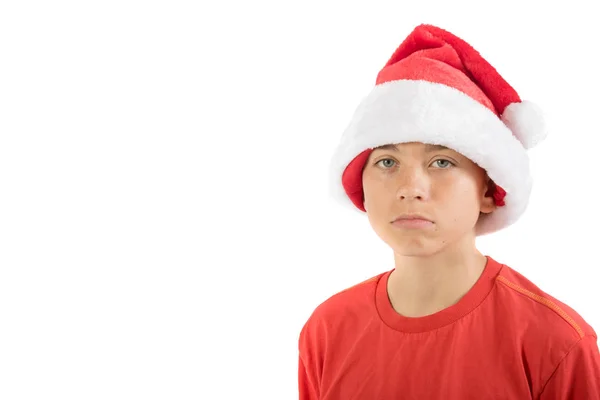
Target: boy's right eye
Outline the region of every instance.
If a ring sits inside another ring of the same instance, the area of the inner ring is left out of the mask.
[[[376,165],[380,164],[386,169],[392,168],[395,162],[393,159],[386,158],[388,159],[384,159],[380,160],[376,163]]]

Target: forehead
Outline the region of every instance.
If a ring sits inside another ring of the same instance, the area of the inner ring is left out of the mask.
[[[410,143],[387,144],[385,145],[379,146],[373,149],[374,151],[378,150],[382,150],[401,151],[411,147],[416,149],[420,149],[426,152],[430,152],[443,150],[447,150],[454,151],[454,150],[442,145],[422,143],[420,142],[412,142]]]

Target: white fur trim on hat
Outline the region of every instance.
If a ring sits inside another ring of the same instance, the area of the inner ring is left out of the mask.
[[[364,150],[387,144],[414,142],[442,145],[451,148],[467,157],[486,170],[490,178],[507,192],[504,205],[491,213],[482,215],[476,227],[476,235],[484,235],[499,230],[512,224],[520,217],[527,207],[532,186],[528,154],[523,146],[501,119],[490,110],[461,91],[442,84],[411,80],[397,80],[375,86],[370,93],[358,106],[350,123],[344,133],[331,161],[330,172],[330,187],[334,198],[358,210],[346,194],[342,184],[342,174],[350,162]]]
[[[545,139],[547,134],[543,112],[536,104],[528,101],[520,101],[522,102],[512,103],[507,106],[504,111],[501,118],[526,149],[530,149],[534,147]]]

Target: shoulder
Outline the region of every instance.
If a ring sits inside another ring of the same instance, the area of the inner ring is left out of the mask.
[[[504,301],[512,306],[512,312],[533,322],[542,328],[567,338],[571,338],[576,341],[586,336],[591,336],[597,338],[596,332],[579,313],[563,301],[559,300],[539,287],[525,276],[507,265],[503,266],[496,278],[498,288]]]
[[[588,359],[594,363],[598,363],[597,335],[595,331],[580,314],[567,304],[543,290],[522,274],[507,265],[503,265],[496,277],[496,285],[495,295],[491,297],[495,320],[504,333],[501,339],[512,345],[522,359],[522,364],[533,381],[535,392],[539,393],[556,372],[563,360],[573,359],[580,364],[582,359]]]
[[[304,325],[301,331],[301,341],[306,340],[313,336],[317,335],[324,338],[349,325],[355,325],[363,323],[367,319],[371,318],[376,314],[375,301],[375,294],[377,285],[379,281],[388,271],[369,278],[350,287],[344,289],[330,296],[315,308]]]

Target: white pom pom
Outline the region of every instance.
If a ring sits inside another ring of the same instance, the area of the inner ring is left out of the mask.
[[[547,135],[546,127],[543,112],[536,104],[526,101],[509,104],[505,109],[501,118],[504,123],[513,133],[517,139],[521,142],[525,149],[529,149],[534,147],[545,139]]]

